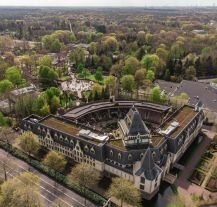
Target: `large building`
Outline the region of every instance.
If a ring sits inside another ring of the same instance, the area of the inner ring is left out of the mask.
[[[204,115],[201,108],[202,104],[198,103],[195,107],[187,106],[187,105],[175,110],[168,106],[154,104],[143,102],[123,101],[119,101],[114,103],[108,102],[100,102],[77,107],[68,112],[62,116],[49,116],[42,118],[33,115],[26,118],[22,121],[21,126],[22,130],[30,130],[38,136],[40,144],[49,149],[56,150],[77,162],[86,162],[108,176],[116,175],[132,181],[141,192],[142,196],[147,199],[151,199],[158,192],[161,180],[165,180],[171,183],[174,178],[170,173],[170,169],[174,166],[199,133],[203,123]]]

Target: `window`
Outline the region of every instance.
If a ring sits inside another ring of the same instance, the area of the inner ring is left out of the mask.
[[[140,155],[140,159],[142,159],[144,155],[142,152]]]
[[[121,160],[121,153],[118,153],[118,159]]]
[[[140,189],[143,190],[144,190],[144,185],[140,185]]]
[[[140,182],[144,184],[145,183],[145,179],[146,178],[142,177],[140,178]]]
[[[110,150],[110,156],[113,157],[113,152],[114,151]]]
[[[154,150],[152,153],[153,158],[154,157],[156,157],[156,152]]]
[[[129,154],[128,156],[128,160],[132,160],[132,154]]]
[[[93,147],[90,149],[90,152],[93,154],[95,154],[95,151]]]
[[[65,143],[66,143],[70,142],[69,141],[67,137],[65,137],[65,141],[64,139]]]
[[[84,151],[87,152],[89,151],[89,149],[87,145],[84,147]]]

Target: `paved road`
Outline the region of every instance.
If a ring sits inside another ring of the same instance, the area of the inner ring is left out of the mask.
[[[85,207],[84,202],[85,204],[84,198],[72,191],[59,184],[55,183],[56,182],[39,172],[30,166],[26,163],[12,156],[6,152],[4,150],[0,149],[0,163],[3,158],[6,159],[8,156],[10,161],[8,162],[7,171],[8,177],[13,177],[17,175],[22,172],[29,170],[33,173],[38,176],[40,181],[39,185],[40,189],[40,195],[45,206],[48,207],[52,206],[53,207],[57,206],[57,207],[61,206],[62,207]],[[97,207],[96,205],[88,201],[87,202],[86,206],[91,207]],[[0,164],[0,168],[2,167]]]

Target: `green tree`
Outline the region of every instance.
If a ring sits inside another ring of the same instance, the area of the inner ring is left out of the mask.
[[[96,80],[99,82],[103,80],[102,67],[98,67],[94,75]]]
[[[40,146],[39,145],[38,139],[35,134],[34,135],[31,131],[28,131],[24,132],[20,135],[17,138],[18,144],[22,150],[29,154],[29,155],[34,154],[37,152]]]
[[[39,180],[37,176],[29,172],[23,172],[17,176],[3,183],[1,187],[0,200],[0,207],[5,207],[9,206],[12,207],[42,207],[39,196]]]
[[[146,79],[151,80],[149,81],[153,81],[155,78],[155,74],[152,70],[148,70],[146,75]]]
[[[76,49],[71,52],[69,57],[71,62],[75,63],[76,67],[77,66],[80,64],[86,65],[85,64],[86,59],[85,54],[85,49],[78,47]]]
[[[11,67],[7,69],[5,75],[6,79],[7,79],[15,85],[17,86],[21,84],[22,83],[22,79],[21,70],[19,68],[15,67]]]
[[[52,59],[49,55],[45,55],[39,59],[39,65],[41,66],[45,66],[52,67]]]
[[[8,119],[5,117],[4,116],[0,111],[0,126],[8,126]]]
[[[117,78],[113,76],[109,75],[111,76],[107,76],[105,79],[105,83],[106,87],[108,87],[110,95],[111,97],[112,93],[113,95],[116,88],[116,84]]]
[[[13,83],[10,81],[5,79],[5,80],[0,81],[0,95],[3,95],[8,93],[13,87]]]
[[[60,52],[62,45],[58,39],[55,39],[51,44],[49,50],[51,51],[49,52],[56,53]]]
[[[82,64],[78,64],[76,72],[80,74],[81,74],[84,69],[84,65]]]
[[[135,81],[134,76],[130,75],[124,75],[121,79],[121,85],[125,91],[129,92],[130,93],[132,92],[135,85]]]
[[[39,114],[39,115],[46,116],[50,114],[51,112],[50,111],[50,107],[46,102],[42,107],[41,109],[40,107]]]
[[[50,86],[55,85],[55,81],[58,79],[58,75],[56,71],[54,69],[47,66],[40,66],[39,73],[39,80],[42,84],[46,86]]]
[[[34,95],[27,94],[27,95],[22,96],[17,99],[15,105],[15,114],[18,121],[32,114],[33,112],[32,107],[36,97],[32,96]]]
[[[144,56],[142,60],[142,64],[144,65],[147,70],[154,68],[156,69],[159,65],[160,60],[158,56],[155,54],[148,54]]]
[[[114,197],[120,200],[121,204],[120,206],[122,207],[124,203],[134,206],[140,206],[141,200],[140,192],[136,189],[133,183],[125,179],[117,177],[112,179],[112,183],[108,191],[108,195],[112,197]]]
[[[70,178],[71,182],[74,182],[79,185],[79,186],[84,194],[87,194],[87,188],[91,188],[97,184],[100,178],[100,173],[95,169],[91,166],[87,164],[82,162],[81,164],[77,164],[72,170],[69,176],[69,180]],[[85,198],[85,207],[86,205],[86,196]]]
[[[186,79],[191,80],[195,79],[196,75],[196,68],[195,70],[194,66],[190,66],[186,69],[185,74]]]
[[[155,87],[151,90],[151,99],[155,102],[159,102],[157,103],[161,102],[161,92],[160,87],[157,86]]]
[[[123,68],[123,74],[126,75],[134,75],[137,69],[139,68],[140,64],[140,63],[136,57],[133,57],[132,56],[128,57],[125,61],[125,64]]]
[[[51,100],[50,110],[52,114],[56,114],[56,113],[58,109],[61,105],[60,103],[60,99],[56,96],[53,96]]]
[[[54,172],[62,172],[64,169],[66,164],[66,160],[64,156],[55,151],[51,150],[53,151],[49,151],[49,152],[46,156],[43,161],[43,164],[49,167],[54,170],[56,171]]]

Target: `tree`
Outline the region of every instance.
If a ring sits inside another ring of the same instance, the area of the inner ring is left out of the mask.
[[[19,68],[15,67],[11,67],[7,69],[5,75],[6,79],[7,79],[15,85],[17,86],[21,84],[22,83],[22,79],[21,70]]]
[[[3,183],[1,187],[0,202],[0,207],[4,207],[8,206],[13,207],[42,207],[42,204],[40,203],[39,192],[39,180],[37,176],[29,172],[23,172],[17,176]]]
[[[121,80],[121,84],[124,90],[130,93],[132,92],[135,85],[135,80],[133,76],[131,75],[126,75],[122,77]]]
[[[7,175],[8,173],[11,169],[9,166],[11,165],[11,160],[9,156],[9,153],[6,157],[2,157],[1,159],[0,166],[2,167],[0,167],[3,172],[4,176],[4,180],[7,181],[8,177]],[[0,198],[1,199],[1,196]],[[1,204],[0,205],[1,207]],[[1,203],[1,201],[0,202]]]
[[[40,107],[39,114],[39,115],[46,116],[50,114],[50,107],[46,102],[42,107],[41,109]]]
[[[137,37],[138,45],[141,46],[145,44],[146,40],[146,33],[143,31],[139,31],[137,35]]]
[[[131,204],[129,205],[136,206],[140,206],[141,201],[141,197],[139,192],[135,187],[133,183],[127,180],[122,178],[117,177],[112,179],[112,183],[108,191],[108,195],[111,196],[113,196],[119,200],[120,200],[121,204],[120,206],[122,207],[124,203]]]
[[[80,65],[78,64],[82,64],[84,65],[86,60],[85,55],[85,49],[78,47],[76,49],[71,52],[69,58],[71,62],[75,63],[76,66]]]
[[[46,156],[43,161],[43,164],[54,170],[56,171],[54,172],[62,172],[64,169],[66,164],[66,160],[65,160],[64,156],[55,151],[51,150],[53,151],[49,151],[49,152]]]
[[[96,71],[94,77],[95,75],[95,79],[99,82],[103,80],[102,67],[98,67]]]
[[[46,35],[42,37],[42,41],[44,48],[45,48],[51,52],[54,53],[60,52],[61,46],[62,48],[62,45],[59,39],[54,35]]]
[[[149,81],[153,81],[155,78],[155,74],[152,70],[148,70],[146,75],[146,79],[151,80]]]
[[[16,117],[18,120],[18,121],[25,117],[26,117],[32,114],[33,112],[32,107],[35,101],[36,96],[35,98],[34,96],[30,94],[26,94],[26,95],[20,97],[16,100],[15,107],[15,111]]]
[[[142,64],[144,65],[147,70],[154,68],[155,70],[158,66],[159,65],[159,61],[160,61],[158,56],[154,54],[148,54],[144,56],[142,60]]]
[[[52,67],[52,59],[49,55],[45,55],[39,59],[39,65],[41,66],[45,66]]]
[[[38,139],[35,134],[34,135],[31,131],[27,131],[25,132],[24,132],[20,135],[17,137],[18,144],[23,151],[27,152],[30,157],[31,154],[35,154],[38,150],[40,146],[39,145]]]
[[[186,79],[191,80],[193,80],[196,76],[196,68],[195,70],[194,66],[191,66],[187,68],[185,72]]]
[[[155,87],[151,90],[151,99],[155,102],[159,102],[157,103],[161,102],[161,92],[160,87],[157,86]]]
[[[91,188],[98,183],[98,182],[100,178],[100,173],[95,169],[91,166],[87,164],[82,162],[81,164],[77,164],[72,170],[69,176],[70,181],[76,183],[81,189],[84,194],[87,194],[87,188]],[[85,207],[86,205],[86,196],[85,198]]]
[[[116,84],[117,78],[113,76],[109,75],[111,76],[107,76],[105,80],[105,84],[109,89],[110,97],[112,94],[112,92],[113,94],[116,87]]]
[[[55,81],[58,79],[58,75],[56,71],[54,69],[47,66],[42,66],[44,65],[40,66],[39,73],[39,80],[42,84],[46,86],[50,86],[55,85]]]
[[[0,95],[3,95],[8,93],[13,87],[13,83],[11,81],[7,80],[3,80],[1,81],[0,82]]]
[[[60,106],[61,106],[59,97],[55,96],[53,96],[51,100],[50,110],[52,114],[56,114],[57,111]]]
[[[95,100],[96,100],[100,98],[102,94],[103,88],[100,84],[96,83],[92,86],[92,90]]]
[[[123,68],[123,74],[125,75],[130,75],[128,74],[133,75],[134,75],[136,71],[139,67],[140,66],[140,62],[138,61],[136,57],[133,57],[132,56],[128,57],[125,61],[125,64]]]
[[[76,72],[80,74],[81,74],[84,69],[84,65],[82,64],[78,64]]]
[[[49,52],[56,53],[60,52],[62,45],[58,39],[55,39],[51,44],[49,50],[51,51]]]

